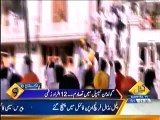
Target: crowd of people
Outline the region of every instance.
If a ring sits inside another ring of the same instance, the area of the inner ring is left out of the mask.
[[[121,72],[122,67],[120,62],[118,61],[108,61],[103,58],[99,58],[97,69],[94,65],[94,63],[93,59],[92,59],[88,59],[93,61],[85,63],[81,60],[79,61],[79,65],[77,69],[70,69],[73,68],[67,65],[66,67],[64,64],[58,64],[52,60],[50,59],[45,69],[44,74],[46,78],[46,87],[49,89],[118,89],[126,98],[129,93],[129,89],[136,84],[136,82],[132,77],[123,75]],[[6,95],[6,91],[15,83],[36,83],[40,82],[40,81],[37,76],[33,71],[28,69],[25,75],[21,76],[17,73],[13,71],[15,71],[12,65],[10,68],[4,67],[2,60],[1,63],[1,97],[2,99],[6,99],[10,98]],[[154,87],[155,74],[154,70],[150,69],[149,69],[145,71],[144,78],[144,82],[146,86],[150,89],[150,94],[153,98],[157,99],[158,97],[156,91]],[[24,61],[27,66],[29,65],[32,66],[32,63],[26,56]],[[109,72],[108,74],[106,70],[110,67],[110,74]],[[96,60],[97,62],[97,60],[95,56],[94,60]]]
[[[118,89],[126,97],[129,93],[129,89],[136,84],[136,80],[134,80],[131,76],[123,75],[121,72],[122,67],[121,63],[117,60],[115,60],[115,55],[120,57],[125,58],[126,52],[126,48],[128,37],[128,22],[127,17],[125,14],[125,8],[122,6],[112,6],[107,14],[105,13],[103,7],[97,12],[98,16],[96,22],[92,24],[92,28],[86,40],[82,38],[77,46],[74,51],[74,59],[67,60],[66,56],[61,57],[61,62],[57,61],[54,59],[49,59],[47,64],[45,68],[44,74],[46,81],[46,87],[49,89]],[[25,56],[24,59],[24,71],[26,73],[22,76],[15,72],[13,64],[8,68],[4,67],[3,61],[1,61],[1,96],[3,100],[8,97],[5,93],[7,89],[15,83],[19,82],[24,83],[35,83],[40,82],[37,76],[32,70],[32,62],[29,57]],[[155,75],[155,71],[151,69],[147,69],[144,74],[144,82],[146,86],[150,89],[152,98],[158,99],[154,86]]]

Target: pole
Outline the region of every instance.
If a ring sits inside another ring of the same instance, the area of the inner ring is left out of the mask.
[[[27,55],[29,58],[30,60],[30,46],[29,33],[29,28],[28,15],[27,4],[26,0],[24,0],[22,1],[23,11],[23,16],[24,22],[25,36],[25,41],[26,43],[25,44]],[[32,66],[28,65],[29,71],[31,71],[31,67]]]

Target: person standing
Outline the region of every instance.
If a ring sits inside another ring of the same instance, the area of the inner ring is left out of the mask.
[[[94,83],[93,81],[94,85],[94,88],[97,89],[109,89],[109,76],[106,72],[107,63],[106,62],[104,59],[101,59],[100,62],[100,69],[96,74],[94,78]]]
[[[110,67],[110,71],[109,82],[110,80],[109,85],[109,89],[115,89],[116,87],[116,82],[115,78],[116,80],[115,69],[113,62],[111,61],[109,61]]]
[[[122,80],[126,78],[125,77],[121,72],[122,66],[120,62],[119,61],[115,61],[114,63],[115,65],[116,79],[116,90],[117,88],[120,92],[122,88],[121,89]]]
[[[81,39],[79,44],[78,51],[77,51],[79,54],[79,59],[83,61],[84,62],[86,62],[88,60],[86,59],[87,55],[85,49],[85,45],[86,43],[84,39]]]
[[[91,46],[91,48],[95,50],[95,48],[97,44],[97,40],[98,40],[100,35],[97,27],[95,24],[92,24],[91,27],[91,32],[89,34],[90,38],[89,42]]]
[[[118,89],[124,97],[128,97],[129,91],[136,83],[135,79],[131,78],[133,77],[128,76],[124,76],[121,72],[122,67],[119,61],[115,61],[115,65],[116,77],[116,89]]]
[[[74,73],[70,72],[71,73],[64,74],[62,80],[61,80],[59,85],[59,89],[80,89],[79,81],[78,80]]]
[[[23,77],[21,81],[21,83],[39,83],[40,82],[36,74],[32,71],[32,63],[31,59],[27,56],[25,56],[24,59],[24,64],[26,68],[27,66],[27,69],[25,70],[27,70]],[[29,69],[30,67],[31,69]]]
[[[85,67],[83,62],[80,60],[79,63],[79,65],[77,69],[76,68],[76,73],[75,74],[79,81],[80,86],[80,90],[84,85],[84,80],[83,76],[85,71]]]
[[[115,43],[117,34],[116,30],[113,25],[112,23],[111,26],[109,33],[109,60],[111,61],[115,58],[112,58],[116,55],[115,50]]]
[[[151,69],[147,69],[145,72],[144,81],[145,85],[150,91],[149,95],[150,95],[152,99],[158,99],[158,96],[156,90],[154,86],[154,82],[156,78],[155,71]]]
[[[0,78],[1,82],[0,80],[1,84],[1,99],[9,99],[9,96],[7,96],[6,92],[9,88],[9,80],[7,79],[8,73],[8,68],[4,67],[4,64],[2,60],[1,61],[1,67],[0,71],[1,73]]]
[[[122,21],[122,27],[124,23],[124,27],[120,30],[119,37],[120,37],[119,40],[120,38],[121,48],[121,54],[123,57],[124,59],[126,55],[127,41],[128,36],[129,38],[128,34],[129,35],[128,31],[127,27],[128,29],[128,19],[126,13],[125,15],[125,10],[124,6],[121,6],[119,10],[118,9],[118,14],[120,17],[121,23]]]
[[[8,79],[10,82],[10,86],[11,86],[15,83],[19,83],[20,82],[22,78],[18,73],[15,68],[13,63],[11,63],[9,68],[8,71]]]
[[[45,75],[47,88],[52,89],[54,89],[54,85],[56,81],[55,78],[55,68],[54,70],[55,66],[55,65],[53,61],[51,60],[53,59],[49,59],[47,66],[46,64]]]
[[[105,28],[106,17],[105,14],[105,9],[102,7],[101,7],[99,15],[100,17],[100,27],[102,28],[102,32],[104,32]]]
[[[85,76],[83,76],[84,78],[84,86],[83,87],[84,89],[90,86],[91,87],[93,87],[93,85],[94,73],[95,75],[94,70],[92,63],[91,63],[87,65],[89,66],[88,67],[85,71],[83,75]]]
[[[97,61],[99,61],[99,59],[104,57],[105,51],[105,47],[106,49],[105,44],[105,39],[104,34],[101,34],[99,40],[97,44],[97,47],[96,54],[98,54],[96,58],[97,58]]]

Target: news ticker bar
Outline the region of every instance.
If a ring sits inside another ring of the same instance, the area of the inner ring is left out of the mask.
[[[20,95],[18,99],[37,99],[44,98],[42,99],[47,98],[101,98],[122,99],[122,95],[118,91],[114,89],[100,90],[87,90],[73,89],[67,90],[69,89],[64,90],[66,89],[60,90],[53,90],[47,89],[49,90],[24,90],[24,92]]]
[[[126,100],[122,100],[123,99],[119,100],[2,100],[1,103],[1,115],[115,115],[120,113],[122,109],[126,102]]]
[[[101,115],[103,116],[97,115],[91,115],[85,116],[81,115],[75,116],[75,115],[73,116],[4,116],[0,117],[3,119],[1,120],[59,120],[57,119],[62,120],[117,120],[115,119],[122,120],[159,120],[160,118],[160,116],[156,115],[158,116],[153,115],[155,116],[143,115],[124,115],[120,116],[110,115]]]
[[[6,92],[7,95],[11,97],[11,98],[16,100],[19,99],[37,99],[60,98],[105,98],[118,99],[122,99],[123,96],[121,94],[117,89],[97,90],[96,88],[96,90],[92,89],[93,90],[81,89],[53,89],[55,90],[45,89],[26,89],[26,86],[32,86],[29,88],[33,88],[33,85],[36,88],[40,85],[38,84],[18,84],[20,83],[16,84],[16,83],[10,87]]]

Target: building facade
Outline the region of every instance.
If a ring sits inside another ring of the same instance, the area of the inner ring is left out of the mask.
[[[56,1],[27,1],[28,14],[29,26],[29,33],[31,45],[30,44],[31,50],[31,57],[33,61],[33,70],[41,79],[44,71],[43,67],[47,61],[47,56],[58,56],[65,51],[68,56],[72,56],[74,47],[76,43],[80,39],[85,37],[89,27],[89,1],[72,1],[62,0]],[[13,15],[9,16],[2,15],[2,37],[1,41],[2,45],[2,51],[6,51],[15,57],[16,68],[18,72],[21,72],[21,65],[23,61],[23,58],[26,53],[25,46],[25,40],[24,21]],[[10,24],[6,26],[6,17]],[[43,83],[45,81],[40,81]]]
[[[69,56],[73,56],[74,47],[78,41],[82,38],[86,38],[87,33],[90,29],[90,24],[94,21],[94,17],[96,13],[97,9],[98,1],[72,1],[62,0],[54,1],[27,1],[28,14],[29,26],[29,32],[31,45],[30,46],[31,53],[31,57],[33,61],[33,70],[38,76],[42,83],[44,88],[45,83],[44,78],[44,67],[47,61],[48,56],[59,56],[65,52]],[[151,40],[155,47],[154,64],[156,66],[157,61],[160,60],[159,55],[160,57],[160,45],[159,47],[160,41],[160,29],[142,29],[139,27],[141,18],[140,13],[140,7],[139,8],[136,15],[131,15],[129,19],[130,29],[130,49],[129,53],[130,53],[129,59],[128,70],[128,75],[133,76],[137,81],[139,78],[139,68],[140,64],[139,61],[140,57],[148,68],[151,62],[149,58],[150,54],[149,49],[149,44]],[[23,62],[23,58],[26,53],[25,45],[25,41],[24,20],[20,19],[15,15],[10,14],[10,16],[2,15],[1,20],[2,18],[1,29],[2,29],[1,34],[1,46],[2,46],[1,50],[10,53],[15,58],[15,62],[17,71],[21,73],[22,69],[21,66]],[[116,3],[113,1],[108,1],[102,0],[101,2],[109,11],[109,6]],[[126,8],[130,9],[132,3],[122,1],[117,4],[125,4]],[[145,59],[141,57],[141,52],[145,48],[144,53]],[[138,1],[136,6],[141,6]],[[8,20],[10,24],[7,24],[6,20]],[[160,71],[158,69],[157,73]]]

